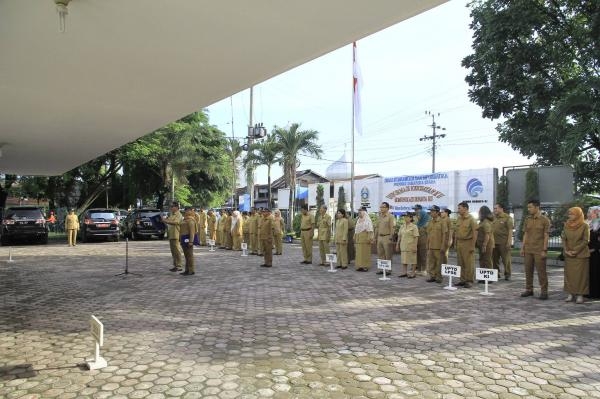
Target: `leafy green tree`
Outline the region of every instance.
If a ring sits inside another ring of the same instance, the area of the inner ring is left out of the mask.
[[[239,140],[233,138],[229,138],[226,142],[227,144],[225,148],[226,153],[229,158],[232,172],[231,175],[231,179],[232,207],[235,206],[237,182],[237,177],[240,171],[240,162],[243,152],[242,146]]]
[[[525,197],[523,203],[523,214],[520,222],[518,234],[518,239],[522,241],[524,233],[524,226],[525,220],[527,216],[527,205],[530,200],[539,200],[539,183],[537,170],[531,167],[526,174],[526,178]]]
[[[318,184],[316,188],[316,202],[317,210],[315,220],[316,225],[318,226],[320,217],[320,210],[323,205],[325,205],[324,196],[324,187],[322,184]]]
[[[268,199],[269,207],[273,207],[271,188],[271,170],[272,166],[282,161],[281,160],[279,146],[274,136],[270,134],[267,138],[261,141],[252,143],[249,148],[247,156],[244,162],[244,167],[252,169],[262,165],[267,166],[268,192]]]
[[[597,192],[600,187],[600,180],[596,178],[600,173],[600,79],[599,74],[600,54],[600,3],[596,0],[475,0],[470,3],[473,32],[473,53],[463,59],[462,65],[469,70],[466,80],[470,87],[469,94],[471,100],[482,108],[482,116],[493,120],[502,119],[497,128],[500,140],[509,144],[524,155],[537,158],[538,163],[545,165],[569,164],[575,167],[578,187],[581,192]]]
[[[12,186],[17,180],[17,175],[6,174],[2,176],[4,181],[2,185],[0,185],[0,210],[4,209],[9,192],[9,191]]]
[[[298,155],[303,154],[320,158],[322,151],[321,147],[317,142],[319,133],[314,130],[299,130],[301,124],[293,123],[288,128],[274,127],[273,134],[278,143],[279,151],[281,155],[284,173],[284,177],[287,185],[290,189],[289,205],[290,218],[287,220],[294,220],[294,201],[296,194],[296,171],[300,164]]]
[[[496,197],[496,203],[500,203],[507,207],[510,205],[508,203],[509,199],[508,188],[508,184],[507,177],[505,176],[501,176],[497,184]]]
[[[338,209],[342,209],[346,210],[346,202],[345,191],[343,186],[340,186],[338,190],[338,200],[337,205]]]

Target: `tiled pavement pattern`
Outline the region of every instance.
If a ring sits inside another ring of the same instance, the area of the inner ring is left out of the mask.
[[[494,296],[481,296],[482,285],[450,292],[421,278],[409,280],[393,276],[391,281],[381,282],[373,269],[366,274],[349,270],[329,274],[323,266],[298,264],[302,257],[298,245],[286,244],[283,256],[276,256],[273,269],[259,268],[263,258],[222,250],[211,254],[205,247],[196,250],[198,274],[189,278],[168,271],[170,259],[167,241],[129,242],[129,269],[143,276],[114,277],[124,266],[125,243],[90,243],[71,248],[61,245],[13,247],[13,263],[6,263],[8,248],[0,247],[0,398],[487,398],[600,398],[600,303],[568,304],[562,301],[562,268],[550,268],[551,289],[549,301],[517,297],[523,288],[522,266],[516,264],[512,282],[503,281],[489,286]],[[105,324],[105,345],[101,351],[109,367],[89,372],[78,365],[94,351],[87,320],[94,313]]]

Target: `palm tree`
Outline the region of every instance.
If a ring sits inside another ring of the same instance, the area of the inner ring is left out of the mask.
[[[279,145],[273,135],[271,135],[261,142],[254,143],[249,147],[247,156],[244,162],[244,167],[249,168],[247,167],[254,168],[263,165],[267,166],[268,172],[268,201],[269,207],[273,206],[271,190],[271,167],[275,164],[281,162],[281,159],[279,149]]]
[[[296,171],[301,162],[297,159],[299,154],[311,155],[319,159],[323,151],[317,141],[319,132],[312,130],[299,130],[300,124],[294,123],[287,128],[274,127],[273,134],[278,143],[279,151],[281,155],[284,172],[284,177],[290,190],[288,228],[291,228],[294,212],[293,206],[296,193]]]
[[[237,178],[240,168],[239,161],[242,155],[243,150],[239,140],[231,138],[228,138],[226,145],[226,152],[229,157],[231,163],[233,176],[232,179],[232,207],[234,206],[236,189]]]

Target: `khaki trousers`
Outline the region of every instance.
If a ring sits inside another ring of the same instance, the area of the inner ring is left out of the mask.
[[[301,231],[301,239],[304,261],[308,262],[312,262],[312,253],[313,239],[314,231],[311,229],[305,231]]]
[[[524,253],[524,265],[526,281],[526,291],[533,292],[533,272],[535,266],[538,276],[538,280],[540,287],[541,293],[543,294],[548,292],[548,281],[546,269],[546,258],[542,258],[541,254],[528,253]]]
[[[419,236],[417,246],[417,270],[420,271],[426,270],[427,264],[427,254],[428,250],[427,247],[428,239],[427,230],[424,228],[419,228]]]
[[[273,262],[273,250],[272,252],[273,244],[273,240],[271,239],[263,239],[261,241],[264,253],[264,264],[270,266],[272,266]]]
[[[377,241],[377,254],[379,259],[388,260],[392,260],[393,252],[392,244],[390,241],[390,235],[385,236],[378,236]]]
[[[336,248],[338,265],[342,267],[347,267],[348,265],[348,244],[346,243],[336,243]]]
[[[204,229],[200,229],[199,233],[199,237],[200,243],[201,245],[206,246],[207,244],[207,237],[206,230]]]
[[[169,239],[169,241],[170,249],[173,261],[173,266],[177,268],[182,268],[183,260],[183,254],[181,246],[178,239]]]
[[[456,246],[457,258],[457,262],[460,267],[461,265],[461,274],[460,281],[465,282],[474,283],[474,252],[472,249],[472,242],[469,238],[469,240],[457,240]]]
[[[283,233],[278,233],[274,234],[274,241],[275,253],[278,254],[282,254],[282,250],[283,244],[282,246]]]
[[[183,248],[183,252],[185,257],[186,264],[185,265],[185,272],[191,273],[195,273],[195,269],[193,251],[193,246],[187,246],[187,245]]]
[[[323,240],[319,240],[319,241],[320,263],[324,264],[326,261],[326,254],[329,253],[329,241]]]
[[[242,238],[241,236],[232,236],[232,249],[235,250],[241,250],[241,246]]]
[[[427,272],[430,278],[434,278],[437,281],[442,281],[441,268],[443,252],[439,249],[430,249],[428,252],[428,265]]]
[[[511,277],[511,252],[510,248],[503,245],[495,245],[493,250],[492,257],[493,268],[497,270],[500,278],[500,261],[501,259],[504,266],[504,277]]]
[[[249,233],[249,249],[250,253],[257,253],[257,237],[256,233]]]
[[[76,243],[77,233],[77,229],[68,229],[67,231],[68,243],[70,246],[74,246]]]

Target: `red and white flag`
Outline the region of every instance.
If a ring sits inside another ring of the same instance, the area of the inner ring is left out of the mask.
[[[353,98],[354,120],[355,130],[358,132],[359,136],[362,136],[362,117],[361,106],[360,93],[362,86],[362,78],[359,65],[357,59],[357,49],[356,42],[353,42]]]

